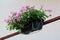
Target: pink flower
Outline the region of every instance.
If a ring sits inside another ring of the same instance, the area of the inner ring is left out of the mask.
[[[20,21],[20,18],[16,17],[15,16],[15,21]]]
[[[18,11],[17,14],[18,16],[22,16],[22,12],[20,11]]]
[[[31,7],[27,5],[28,6],[25,6],[21,7],[24,9],[22,10],[27,10]]]
[[[23,12],[22,8],[20,11]]]
[[[53,11],[50,9],[44,11],[51,12]]]
[[[26,8],[29,9],[31,7],[27,5]]]
[[[16,15],[18,13],[15,11],[11,11],[12,16],[13,15]]]
[[[20,19],[18,18],[14,19],[17,21],[20,21]]]
[[[13,19],[9,18],[5,20],[4,21],[8,23],[12,22],[12,20]]]

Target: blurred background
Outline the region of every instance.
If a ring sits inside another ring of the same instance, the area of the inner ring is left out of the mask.
[[[47,20],[53,18],[57,16],[60,16],[60,0],[0,0],[0,37],[10,34],[16,32],[16,30],[11,31],[7,30],[6,31],[7,23],[4,22],[4,18],[5,19],[9,16],[11,11],[13,11],[20,10],[22,6],[27,5],[31,5],[31,6],[35,5],[38,10],[42,5],[44,9],[52,9],[54,11],[51,13],[47,13],[48,15],[51,14],[52,16],[48,18],[47,19]],[[42,30],[36,31],[32,33],[31,33],[28,35],[20,34],[10,38],[6,39],[7,40],[60,40],[60,20],[56,21],[52,23],[45,25],[44,25]]]

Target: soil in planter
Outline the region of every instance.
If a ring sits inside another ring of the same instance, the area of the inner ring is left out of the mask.
[[[42,29],[44,20],[43,19],[39,20],[40,19],[36,20],[35,20],[31,22],[20,31],[24,34],[29,34],[29,33],[37,30],[41,30]]]

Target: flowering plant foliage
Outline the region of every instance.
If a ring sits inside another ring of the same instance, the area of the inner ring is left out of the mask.
[[[5,20],[8,24],[8,29],[11,30],[15,30],[13,29],[19,30],[23,29],[25,26],[26,25],[27,25],[32,21],[39,19],[41,20],[42,18],[44,20],[50,16],[46,15],[45,11],[46,13],[46,11],[51,12],[53,11],[51,10],[43,10],[42,7],[38,10],[39,9],[35,9],[35,6],[30,7],[32,6],[23,6],[22,9],[16,12],[11,12],[12,14],[12,16],[8,16],[10,17],[6,20]]]

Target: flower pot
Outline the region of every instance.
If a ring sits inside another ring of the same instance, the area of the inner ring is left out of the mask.
[[[21,32],[25,34],[29,34],[29,33],[37,30],[41,30],[43,25],[44,20],[42,19],[39,19],[31,21],[28,25],[27,23],[27,27],[26,25],[22,30],[21,28]]]

